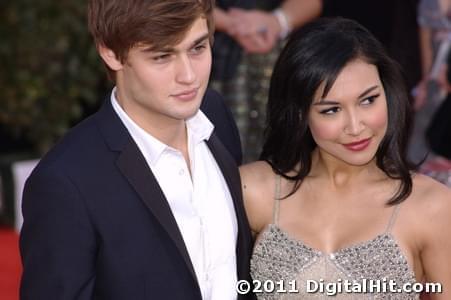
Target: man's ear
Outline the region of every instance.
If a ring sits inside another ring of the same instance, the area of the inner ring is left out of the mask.
[[[97,46],[99,54],[105,63],[110,69],[114,71],[118,71],[122,69],[123,68],[123,64],[121,62],[117,57],[113,50],[103,45],[99,45]]]

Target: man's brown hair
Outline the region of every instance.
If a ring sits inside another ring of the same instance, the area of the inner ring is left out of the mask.
[[[89,0],[88,9],[88,26],[96,44],[104,46],[112,50],[121,62],[125,62],[129,50],[136,45],[148,45],[156,50],[175,45],[181,42],[195,20],[200,17],[206,17],[211,41],[214,29],[212,13],[215,0]],[[109,70],[110,77],[114,78],[111,70]]]

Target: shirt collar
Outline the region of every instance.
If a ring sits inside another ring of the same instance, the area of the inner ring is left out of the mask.
[[[204,113],[199,109],[195,115],[185,121],[187,126],[189,136],[195,144],[202,142],[209,139],[214,129],[214,126]]]
[[[153,165],[157,162],[161,155],[165,150],[176,151],[175,149],[165,144],[147,132],[131,119],[118,103],[116,96],[116,86],[112,91],[110,99],[114,110],[122,121],[141,151],[145,151],[148,155],[148,163]],[[214,129],[214,126],[201,110],[198,110],[196,114],[190,118],[186,120],[188,139],[194,146],[204,141],[209,139]]]

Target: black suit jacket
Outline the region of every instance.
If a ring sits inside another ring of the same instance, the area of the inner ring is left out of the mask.
[[[201,299],[201,294],[190,259],[178,227],[166,199],[140,151],[112,107],[110,101],[106,101],[101,110],[75,127],[44,157],[28,179],[24,190],[23,203],[24,222],[20,239],[20,247],[24,269],[21,285],[21,299],[134,299]],[[251,236],[242,201],[239,174],[234,160],[214,132],[207,143],[223,174],[232,196],[238,224],[237,257],[237,273],[239,279],[249,279],[249,259],[251,251]]]
[[[206,94],[200,108],[208,117],[215,126],[215,132],[217,136],[233,157],[238,165],[241,165],[242,161],[242,153],[240,137],[238,129],[234,120],[232,114],[226,105],[222,97],[214,90],[207,90]]]

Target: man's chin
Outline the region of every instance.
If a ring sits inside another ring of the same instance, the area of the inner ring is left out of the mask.
[[[182,119],[188,120],[195,116],[198,112],[200,108],[200,104],[196,109],[188,113],[188,112],[186,113],[184,118]]]

